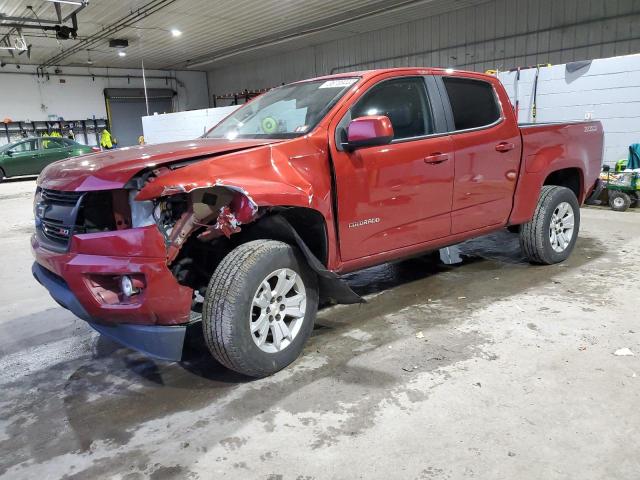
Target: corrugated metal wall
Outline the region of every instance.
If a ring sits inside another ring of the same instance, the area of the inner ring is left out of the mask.
[[[258,60],[219,68],[209,73],[210,92],[222,94],[241,90],[272,86],[296,80],[334,72],[398,66],[431,66],[454,67],[483,71],[490,68],[505,69],[542,63],[560,64],[577,60],[601,58],[640,52],[640,0],[494,0],[489,2],[410,22]]]

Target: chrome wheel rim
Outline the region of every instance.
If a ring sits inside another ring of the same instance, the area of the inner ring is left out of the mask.
[[[623,207],[625,203],[623,198],[621,197],[616,197],[615,199],[614,197],[613,203],[616,208],[621,208]]]
[[[554,251],[558,253],[561,253],[565,251],[569,245],[574,235],[574,227],[575,221],[573,207],[567,202],[562,202],[557,206],[552,215],[550,224],[549,235],[551,245]]]
[[[264,278],[253,297],[249,319],[251,335],[255,344],[263,351],[267,353],[277,353],[288,347],[300,332],[304,319],[306,308],[306,291],[301,277],[294,270],[283,268],[274,271]]]

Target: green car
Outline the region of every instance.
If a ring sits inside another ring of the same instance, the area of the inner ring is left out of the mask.
[[[57,137],[44,137],[42,138],[29,138],[0,147],[0,183],[4,178],[26,175],[38,175],[44,167],[55,161],[101,150],[97,147],[86,146],[69,139]]]

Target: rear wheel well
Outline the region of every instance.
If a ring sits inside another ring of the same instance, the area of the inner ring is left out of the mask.
[[[577,168],[567,168],[550,173],[545,180],[543,185],[552,185],[565,187],[573,191],[580,203],[582,190],[582,172]]]

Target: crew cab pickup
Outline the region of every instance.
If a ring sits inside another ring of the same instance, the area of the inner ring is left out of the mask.
[[[36,232],[32,239],[34,275],[59,303],[103,334],[150,355],[169,360],[181,359],[186,328],[202,328],[210,354],[229,368],[255,378],[271,374],[296,360],[312,330],[319,301],[354,303],[361,300],[339,276],[344,273],[432,251],[507,227],[519,231],[523,252],[532,263],[553,264],[565,260],[574,248],[580,225],[580,206],[596,188],[602,160],[603,132],[600,122],[519,125],[506,91],[496,77],[477,73],[427,68],[403,68],[340,74],[298,82],[275,88],[238,109],[201,138],[190,141],[118,149],[55,162],[40,174],[34,201]]]

